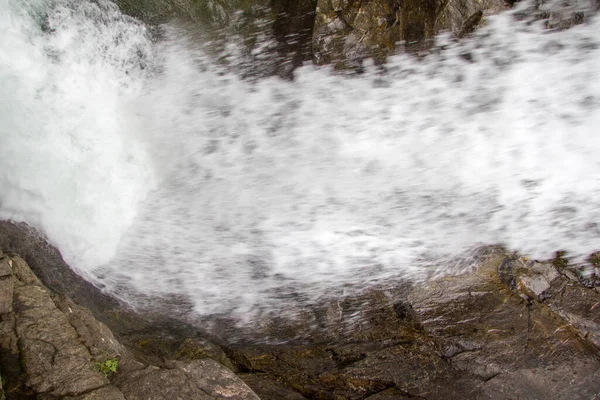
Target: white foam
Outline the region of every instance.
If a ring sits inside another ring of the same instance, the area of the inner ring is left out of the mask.
[[[68,262],[83,272],[110,260],[122,234],[132,222],[139,201],[144,198],[151,182],[144,153],[139,142],[138,117],[128,107],[129,98],[139,91],[143,73],[140,67],[151,48],[144,27],[121,15],[112,3],[104,1],[93,3],[74,1],[59,2],[2,0],[0,22],[0,84],[2,88],[2,106],[0,110],[0,217],[27,222],[42,229],[59,248]],[[44,33],[39,26],[44,25],[55,33]]]
[[[434,274],[455,272],[465,266],[450,260],[479,244],[500,243],[534,257],[547,258],[560,248],[580,257],[600,248],[600,169],[598,128],[600,121],[600,20],[562,32],[547,33],[537,24],[516,23],[509,14],[495,17],[473,38],[419,62],[403,54],[392,58],[384,75],[372,69],[360,77],[343,77],[310,65],[300,70],[294,83],[272,78],[250,83],[215,66],[182,32],[172,29],[153,49],[160,72],[151,77],[131,69],[129,46],[151,53],[141,27],[109,10],[114,18],[93,32],[95,40],[67,40],[87,33],[69,26],[89,23],[75,14],[55,35],[32,34],[25,17],[2,17],[2,24],[22,43],[2,52],[2,85],[18,93],[3,104],[3,138],[8,135],[8,145],[2,145],[2,217],[19,218],[42,227],[73,263],[106,289],[130,301],[152,303],[155,297],[179,295],[191,300],[199,314],[230,312],[241,314],[263,307],[283,308],[299,299],[310,299],[400,278],[422,280]],[[45,53],[48,42],[65,50],[65,59],[55,64]],[[113,49],[110,38],[118,28],[135,34]],[[146,193],[153,178],[156,189]],[[99,40],[107,46],[90,45]]]

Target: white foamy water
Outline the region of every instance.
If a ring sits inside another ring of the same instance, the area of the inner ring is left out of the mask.
[[[191,301],[199,314],[231,312],[241,314],[263,307],[283,308],[290,302],[341,293],[347,289],[402,279],[421,280],[436,274],[457,272],[466,265],[455,261],[477,245],[499,243],[533,257],[547,258],[560,248],[580,257],[600,248],[600,21],[596,19],[567,31],[548,33],[538,24],[518,23],[508,14],[495,17],[471,39],[420,62],[402,54],[391,59],[384,75],[372,69],[362,76],[344,77],[314,66],[300,69],[293,83],[274,78],[248,82],[215,66],[184,33],[169,27],[162,42],[151,44],[142,25],[122,16],[108,2],[27,2],[2,0],[0,23],[0,82],[2,86],[0,161],[0,217],[22,220],[41,228],[74,267],[105,289],[135,304],[152,304],[155,298],[180,296]],[[41,32],[35,10],[50,10],[49,29]]]
[[[140,141],[141,134],[134,110],[128,110],[130,96],[138,94],[143,83],[143,65],[151,50],[150,43],[144,36],[144,27],[121,15],[112,3],[102,1],[95,4],[77,1],[39,1],[0,0],[0,83],[1,91],[0,122],[0,217],[27,222],[43,230],[73,266],[84,272],[111,259],[123,233],[131,224],[139,203],[150,188],[152,174],[147,170],[148,159]],[[42,32],[40,25],[45,25],[46,33]]]

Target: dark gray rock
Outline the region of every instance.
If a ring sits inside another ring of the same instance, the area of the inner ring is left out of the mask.
[[[261,400],[305,400],[306,398],[299,393],[295,391],[281,380],[268,375],[259,373],[253,374],[244,373],[239,375],[242,380],[257,393],[260,393]]]
[[[218,362],[232,371],[237,372],[237,368],[231,361],[220,347],[214,343],[203,338],[197,337],[195,338],[186,338],[177,349],[175,353],[175,358],[178,360],[183,360],[190,361],[208,358]]]
[[[560,259],[545,263],[531,261],[515,255],[509,257],[503,249],[491,247],[480,251],[478,268],[470,273],[432,280],[419,285],[392,282],[384,287],[370,288],[362,293],[302,308],[295,319],[284,319],[277,315],[265,316],[254,328],[238,331],[235,337],[246,340],[217,345],[192,329],[187,337],[174,323],[171,332],[159,323],[157,330],[152,328],[158,317],[134,324],[145,315],[129,316],[125,313],[111,323],[125,325],[127,347],[89,312],[62,294],[50,294],[18,256],[0,258],[0,285],[12,278],[12,304],[3,301],[0,343],[2,375],[7,378],[7,399],[17,392],[23,398],[65,397],[70,398],[177,398],[256,398],[249,386],[262,398],[376,399],[407,398],[448,399],[483,398],[506,399],[590,399],[600,393],[600,353],[598,348],[599,292],[589,284],[598,265],[572,266]],[[96,363],[115,357],[120,361],[117,372],[106,377],[94,369]],[[76,379],[56,370],[57,360],[83,375]],[[58,350],[68,349],[68,361]],[[246,385],[229,370],[239,372]]]

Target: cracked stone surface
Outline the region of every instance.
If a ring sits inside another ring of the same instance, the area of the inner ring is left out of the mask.
[[[186,361],[166,361],[161,368],[138,361],[134,355],[114,337],[109,328],[96,320],[88,310],[75,304],[65,296],[52,293],[45,287],[21,258],[17,256],[8,257],[0,252],[0,340],[0,368],[6,383],[4,387],[7,400],[28,398],[47,399],[75,399],[79,400],[106,399],[114,400],[125,399],[258,399],[251,389],[230,370],[213,360],[205,359]],[[106,376],[98,370],[97,364],[113,358],[118,360],[117,372]]]

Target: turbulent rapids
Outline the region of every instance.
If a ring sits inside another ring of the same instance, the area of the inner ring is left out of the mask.
[[[146,305],[161,297],[181,296],[193,304],[198,315],[229,312],[242,314],[266,307],[285,308],[286,302],[307,301],[397,279],[420,280],[469,268],[473,249],[485,244],[500,244],[533,257],[548,258],[558,249],[580,258],[600,248],[600,71],[600,18],[560,32],[546,32],[540,23],[518,22],[510,12],[495,16],[471,38],[455,44],[445,35],[439,39],[440,50],[420,60],[408,55],[391,56],[384,70],[367,65],[364,74],[349,76],[311,65],[296,70],[293,82],[276,77],[246,79],[214,62],[196,42],[201,39],[177,25],[164,25],[159,39],[152,41],[144,24],[124,15],[109,1],[0,0],[0,121],[0,218],[26,222],[40,229],[82,276],[133,305]]]

